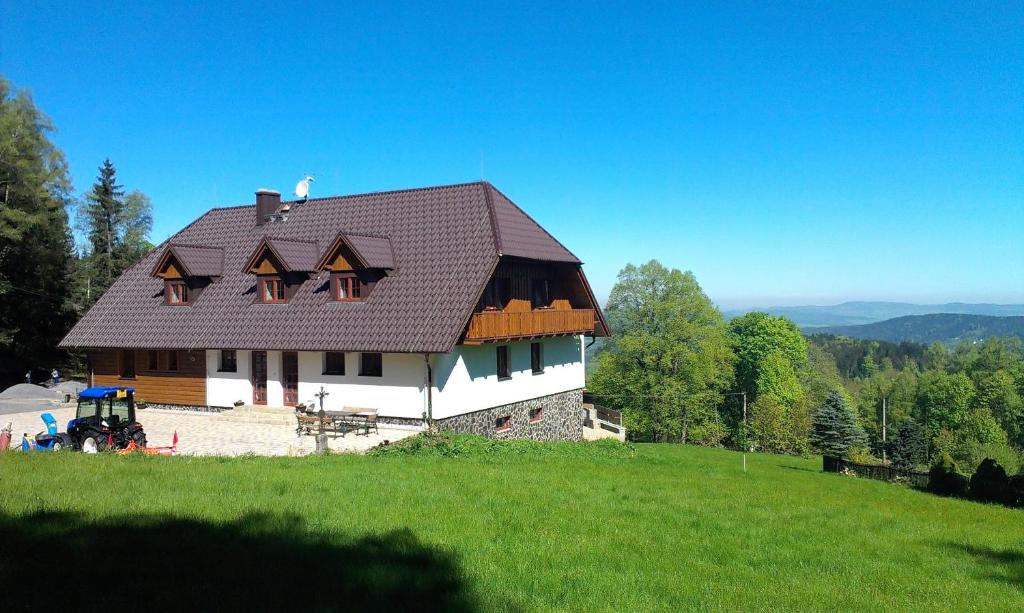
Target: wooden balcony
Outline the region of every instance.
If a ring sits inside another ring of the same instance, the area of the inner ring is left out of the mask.
[[[574,309],[570,310],[535,310],[519,312],[489,311],[473,313],[465,338],[465,344],[476,344],[517,339],[563,335],[574,335],[594,332],[595,323],[595,313],[593,309]]]

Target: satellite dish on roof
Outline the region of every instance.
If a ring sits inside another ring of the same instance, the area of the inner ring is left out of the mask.
[[[303,179],[299,181],[296,185],[294,193],[300,200],[307,200],[309,193],[309,184],[314,181],[314,177],[310,175],[306,174]]]

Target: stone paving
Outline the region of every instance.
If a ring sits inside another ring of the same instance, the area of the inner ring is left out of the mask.
[[[293,456],[304,455],[315,451],[315,440],[312,435],[296,436],[294,423],[253,423],[227,420],[214,414],[149,409],[138,411],[137,418],[143,425],[150,446],[170,446],[175,430],[179,435],[178,454],[231,456],[247,454],[274,456]],[[61,431],[65,431],[67,422],[74,417],[76,406],[65,405],[58,408],[0,415],[0,428],[12,421],[12,446],[20,445],[22,434],[27,433],[30,438],[46,428],[39,416],[47,410],[54,415]],[[350,433],[344,436],[330,436],[329,443],[330,451],[361,453],[385,441],[393,442],[415,434],[414,430],[380,427],[379,432],[366,435]]]

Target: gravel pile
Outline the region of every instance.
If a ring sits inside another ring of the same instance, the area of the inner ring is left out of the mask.
[[[0,393],[0,399],[7,400],[62,400],[65,392],[55,389],[49,389],[42,386],[33,384],[21,383],[9,387]]]

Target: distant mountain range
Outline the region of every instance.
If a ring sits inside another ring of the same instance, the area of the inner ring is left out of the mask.
[[[1016,336],[1024,339],[1024,316],[997,316],[945,313],[905,316],[862,325],[822,327],[804,327],[805,334],[832,334],[861,339],[878,340],[895,342],[908,341],[928,344],[937,341],[949,344],[953,344],[963,340],[978,340],[995,336]]]
[[[915,315],[944,314],[954,314],[1000,316],[1024,316],[1024,304],[971,304],[967,303],[921,304],[890,302],[856,301],[829,306],[800,306],[739,309],[722,311],[727,319],[753,311],[760,311],[787,317],[802,328],[852,326],[872,323]]]

